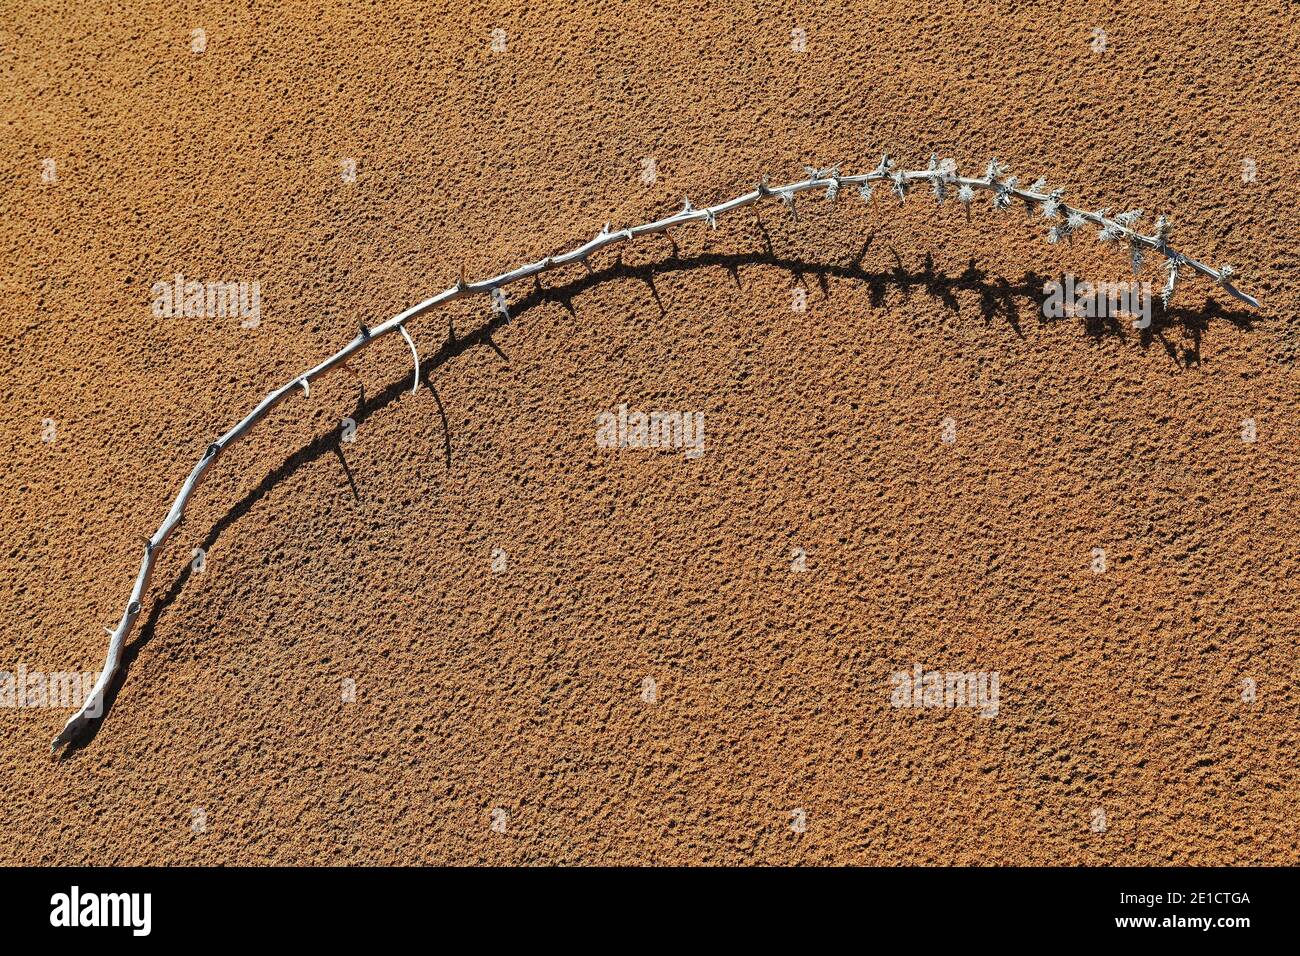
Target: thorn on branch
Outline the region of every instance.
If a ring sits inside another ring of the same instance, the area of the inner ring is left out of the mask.
[[[1101,226],[1098,235],[1099,241],[1103,243],[1110,243],[1118,241],[1123,236],[1124,232],[1123,228],[1112,222],[1107,222]],[[1107,214],[1105,210],[1098,214],[1104,218]]]
[[[1135,209],[1116,215],[1114,221],[1127,232],[1132,232],[1143,214],[1143,210],[1139,209]]]
[[[492,307],[494,312],[501,314],[506,320],[510,319],[506,294],[500,287],[495,287],[491,293]]]
[[[958,199],[965,207],[968,222],[971,217],[971,206],[975,196],[973,188],[968,185],[962,185],[958,191]]]
[[[798,222],[798,215],[796,205],[796,198],[793,190],[784,190],[779,193],[780,200],[789,210],[793,219]]]
[[[933,192],[937,203],[942,204],[946,196],[947,175],[941,168],[938,160],[937,153],[932,153],[927,169],[929,173]]]
[[[1158,217],[1153,238],[1161,250],[1168,248],[1168,240],[1171,228],[1170,223],[1166,216],[1162,215]]]
[[[305,397],[310,398],[310,385],[309,381],[305,376],[299,380],[298,384],[304,389]]]
[[[912,185],[904,173],[901,171],[894,174],[890,177],[894,193],[899,197],[900,204],[904,203],[907,195]]]
[[[417,348],[413,340],[404,324],[398,326],[399,330],[406,341],[412,352],[414,363],[414,370],[412,390],[412,394],[416,394],[418,390],[420,375],[420,361]]]
[[[1049,230],[1048,237],[1048,242],[1054,244],[1063,239],[1068,239],[1072,242],[1072,234],[1085,226],[1087,221],[1082,214],[1076,211],[1069,214],[1065,221],[1052,226]]]
[[[993,186],[997,179],[1010,173],[1010,167],[1002,163],[994,155],[989,162],[986,167],[984,178],[988,186]]]
[[[993,207],[997,210],[1008,208],[1011,204],[1013,197],[1012,190],[1016,187],[1017,179],[1013,176],[1000,183],[994,183]]]
[[[1161,294],[1162,307],[1167,311],[1174,295],[1179,277],[1181,265],[1181,258],[1175,255],[1166,262],[1167,279]]]
[[[1041,209],[1042,214],[1045,218],[1054,219],[1058,217],[1062,198],[1064,194],[1064,189],[1056,189],[1051,191],[1046,200],[1042,202]]]
[[[1038,177],[1028,188],[1027,192],[1041,194],[1047,187],[1047,183],[1044,177]],[[1031,218],[1033,214],[1035,200],[1024,196],[1026,217]]]
[[[840,187],[840,168],[838,164],[824,169],[819,169],[808,166],[803,167],[810,181],[827,179],[831,181],[827,188],[827,199],[832,201],[837,197]]]

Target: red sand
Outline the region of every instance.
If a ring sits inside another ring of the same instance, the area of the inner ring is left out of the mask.
[[[279,410],[218,464],[162,558],[128,675],[97,737],[61,762],[47,752],[70,709],[0,709],[0,863],[1299,863],[1297,637],[1297,292],[1297,106],[1294,6],[1018,4],[998,12],[888,2],[864,9],[767,3],[711,12],[686,3],[294,6],[269,11],[129,3],[106,13],[26,1],[1,29],[4,200],[2,510],[5,579],[0,670],[97,670],[140,552],[203,447],[276,387],[372,325],[465,275],[480,278],[618,226],[740,193],[764,173],[788,182],[808,164],[874,168],[882,148],[915,167],[936,151],[975,171],[995,152],[1028,181],[1041,173],[1081,204],[1170,214],[1177,246],[1214,264],[1232,263],[1265,307],[1251,314],[1197,278],[1151,332],[1039,318],[1042,281],[1066,270],[1093,281],[1126,279],[1125,261],[1090,237],[1053,248],[1021,213],[888,200],[801,201],[798,223],[772,205],[675,236],[637,241],[623,262],[665,264],[649,285],[603,261],[544,280],[571,300],[544,298],[442,360],[415,396],[406,344],[393,337]],[[595,418],[618,404],[705,412],[705,455],[597,448]],[[263,320],[153,318],[150,287],[180,270],[191,278],[260,281]],[[1000,673],[999,714],[891,708],[891,673],[924,668]],[[445,340],[447,319],[435,313],[411,328],[427,356]],[[479,301],[449,310],[463,338],[490,319]],[[355,443],[338,445],[340,419],[360,419]],[[203,574],[184,574],[192,548],[209,552]]]

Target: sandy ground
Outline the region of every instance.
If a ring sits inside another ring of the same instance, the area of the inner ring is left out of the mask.
[[[787,182],[811,164],[870,170],[884,148],[914,167],[936,151],[976,173],[994,152],[1028,180],[1042,174],[1081,204],[1170,214],[1178,246],[1214,264],[1233,263],[1265,308],[1245,311],[1200,279],[1144,334],[1126,322],[1044,321],[1039,305],[1048,276],[1124,280],[1127,263],[1092,239],[1050,247],[1020,213],[887,200],[802,200],[797,223],[775,206],[657,238],[512,292],[513,321],[493,326],[482,300],[413,323],[430,382],[410,395],[411,355],[394,337],[278,410],[218,464],[162,558],[119,695],[96,737],[60,762],[47,749],[71,709],[0,708],[0,863],[1300,863],[1298,654],[1300,273],[1296,264],[1300,19],[1289,3],[1018,4],[984,9],[914,4],[452,4],[55,4],[21,0],[0,23],[3,212],[0,671],[96,671],[138,565],[140,549],[203,448],[271,390],[388,316],[466,275],[480,278],[618,226],[743,192],[763,173]],[[705,414],[705,454],[597,447],[596,415],[620,404]],[[153,317],[151,286],[174,275],[260,284],[262,319]],[[999,674],[999,712],[891,707],[891,674],[922,668]]]

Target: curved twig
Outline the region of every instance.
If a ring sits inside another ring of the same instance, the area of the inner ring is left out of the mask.
[[[420,360],[405,325],[415,317],[470,294],[491,294],[502,286],[575,263],[586,265],[589,257],[605,247],[698,221],[715,227],[720,216],[774,197],[795,213],[795,196],[802,192],[823,189],[833,201],[845,186],[857,186],[862,197],[870,201],[875,183],[884,182],[902,202],[914,183],[928,183],[939,203],[947,197],[950,187],[956,187],[957,199],[969,208],[976,191],[992,192],[994,209],[1006,208],[1017,198],[1031,210],[1036,206],[1050,222],[1049,242],[1071,237],[1087,223],[1099,227],[1101,241],[1127,244],[1135,267],[1140,267],[1144,250],[1153,250],[1165,258],[1168,277],[1163,297],[1166,307],[1183,268],[1211,278],[1231,295],[1255,308],[1260,301],[1236,288],[1230,280],[1234,273],[1227,265],[1217,270],[1172,248],[1168,242],[1169,228],[1162,216],[1151,236],[1136,231],[1140,209],[1111,217],[1108,210],[1090,211],[1063,203],[1061,190],[1049,191],[1041,179],[1025,190],[998,160],[990,161],[983,177],[961,177],[953,163],[932,157],[926,170],[898,171],[887,154],[873,172],[859,175],[841,175],[837,166],[826,170],[807,169],[806,179],[779,187],[770,187],[764,177],[752,191],[709,207],[695,208],[687,199],[682,210],[663,219],[614,231],[608,224],[594,238],[568,252],[543,258],[485,280],[466,282],[462,269],[454,285],[370,329],[363,325],[359,334],[334,354],[265,397],[245,418],[211,444],[187,477],[159,528],[146,542],[144,556],[124,612],[116,628],[111,629],[108,652],[102,672],[80,710],[72,716],[52,744],[52,753],[76,740],[102,713],[108,687],[120,668],[125,642],[141,609],[159,552],[182,519],[186,505],[216,459],[298,386],[309,394],[309,381],[334,369],[372,342],[396,330],[406,338],[415,356],[417,389]]]
[[[420,374],[420,361],[416,345],[404,325],[398,328],[411,350],[414,362],[414,369],[412,389],[412,394],[416,394],[418,390]]]

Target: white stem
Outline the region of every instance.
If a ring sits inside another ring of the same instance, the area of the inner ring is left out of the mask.
[[[107,688],[119,670],[126,640],[142,608],[158,554],[183,517],[188,502],[215,460],[299,386],[309,393],[309,382],[332,370],[375,340],[397,331],[405,337],[416,360],[414,389],[418,388],[419,358],[405,325],[415,317],[471,294],[491,294],[493,289],[575,263],[585,264],[588,258],[601,249],[645,235],[665,232],[673,227],[701,221],[714,224],[719,216],[764,200],[811,190],[883,181],[899,175],[909,181],[933,181],[937,176],[934,170],[891,172],[880,169],[853,177],[823,172],[781,187],[768,187],[764,182],[751,191],[711,207],[689,208],[662,219],[616,231],[603,230],[593,239],[564,254],[542,258],[491,278],[467,283],[463,280],[360,334],[327,359],[269,394],[242,420],[210,445],[184,482],[164,520],[146,544],[145,553],[126,608],[116,628],[111,630],[108,651],[102,672],[80,710],[72,716],[52,744],[52,753],[71,743],[103,713]],[[1234,288],[1220,271],[1179,253],[1153,237],[1143,236],[1102,215],[1062,204],[1060,208],[1067,216],[1075,212],[1094,224],[1120,230],[1129,242],[1144,245],[1220,283],[1230,294],[1256,308],[1258,300]],[[948,176],[944,182],[989,192],[1004,188],[990,179]],[[1041,203],[1050,195],[1014,188],[1005,191],[1023,200]]]

